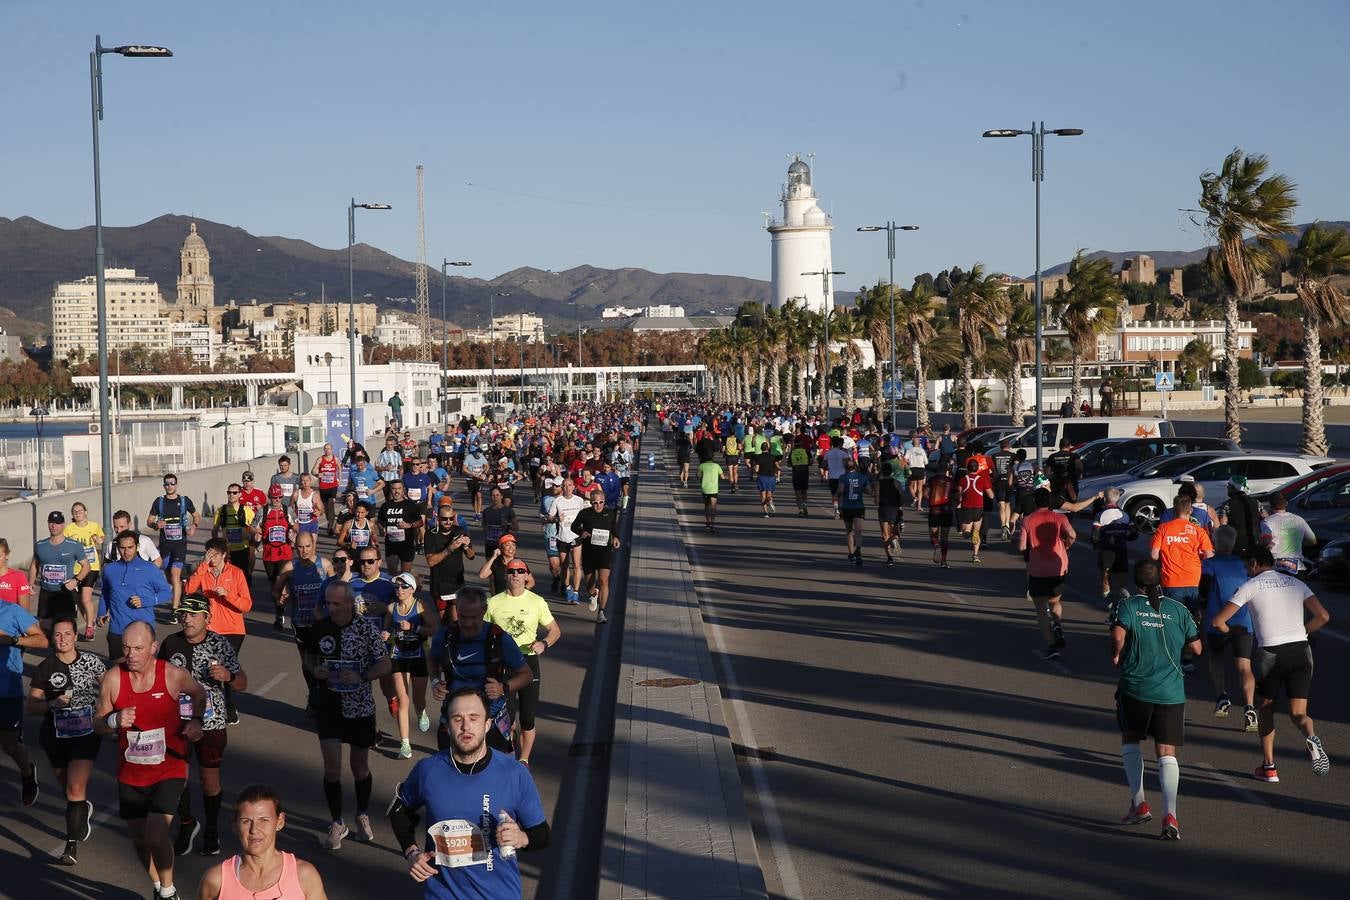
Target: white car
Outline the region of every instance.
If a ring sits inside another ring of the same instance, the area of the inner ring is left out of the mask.
[[[1206,451],[1174,457],[1153,469],[1148,476],[1114,484],[1123,491],[1119,504],[1145,533],[1151,533],[1176,496],[1181,484],[1190,481],[1203,487],[1205,505],[1215,512],[1228,500],[1228,479],[1239,475],[1247,477],[1251,494],[1266,492],[1295,477],[1307,474],[1333,462],[1331,458],[1272,453],[1216,453]]]

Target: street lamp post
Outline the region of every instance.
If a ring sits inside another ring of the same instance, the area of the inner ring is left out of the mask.
[[[230,426],[229,415],[232,402],[231,398],[227,397],[223,402],[224,412],[224,461],[227,466],[230,462],[230,454],[229,431]],[[331,362],[330,364],[330,381],[331,379]]]
[[[490,297],[490,320],[489,327],[490,349],[490,364],[491,370],[490,383],[493,403],[500,402],[497,393],[497,385],[495,349],[495,297],[506,297],[512,294],[508,291],[496,291]]]
[[[473,264],[468,261],[451,261],[443,258],[443,263],[441,268],[442,276],[442,300],[441,304],[442,322],[442,335],[441,376],[440,380],[442,421],[443,424],[448,422],[448,382],[446,374],[448,367],[448,349],[447,330],[446,291],[447,271],[448,267],[467,267]]]
[[[90,55],[92,134],[96,247],[95,254],[97,345],[99,360],[100,451],[102,472],[101,495],[104,522],[110,522],[112,513],[111,487],[112,469],[111,420],[109,407],[110,395],[108,368],[108,341],[104,260],[105,254],[102,238],[100,145],[99,123],[103,115],[101,56],[110,53],[128,57],[172,57],[172,52],[167,48],[148,45],[128,45],[106,48],[101,45],[101,35],[96,35],[95,47]]]
[[[800,273],[804,276],[819,275],[822,280],[822,289],[825,301],[824,320],[824,368],[821,385],[824,402],[824,410],[827,423],[829,419],[829,390],[828,385],[829,367],[829,320],[834,304],[829,287],[829,276],[847,274],[843,271],[831,270],[824,266],[821,270]]]
[[[42,496],[44,476],[44,449],[42,437],[44,418],[50,414],[50,410],[38,404],[29,413],[36,419],[37,441],[37,493],[38,497]]]
[[[355,410],[356,402],[356,384],[357,348],[355,319],[353,249],[355,241],[355,212],[358,208],[370,210],[388,210],[392,208],[390,204],[380,203],[357,203],[353,197],[349,203],[348,228],[348,245],[347,250],[349,274],[349,364],[350,387],[349,408],[349,425],[352,440],[356,441],[357,435]]]
[[[1084,133],[1082,129],[1069,128],[1046,130],[1043,121],[1033,122],[1030,130],[1010,129],[996,129],[983,132],[984,138],[1005,138],[1029,135],[1032,139],[1032,174],[1035,196],[1035,254],[1034,299],[1036,357],[1035,364],[1035,384],[1036,410],[1035,419],[1037,468],[1043,464],[1043,364],[1042,277],[1040,256],[1041,246],[1040,222],[1041,218],[1041,183],[1044,177],[1044,139],[1047,134],[1062,136],[1079,136]]]
[[[894,300],[894,282],[895,236],[896,231],[918,231],[919,225],[898,225],[893,221],[889,221],[883,226],[864,226],[857,228],[858,232],[873,232],[886,231],[888,240],[889,281],[888,286],[889,311],[890,373],[892,384],[890,403],[890,428],[893,433],[896,426],[897,409],[895,391],[897,383],[896,328]]]

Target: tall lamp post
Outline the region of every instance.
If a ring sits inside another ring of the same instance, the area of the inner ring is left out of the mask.
[[[1068,128],[1045,130],[1043,121],[1033,122],[1031,129],[996,129],[983,132],[984,138],[1006,138],[1028,135],[1032,138],[1032,174],[1035,196],[1035,255],[1034,300],[1036,358],[1035,362],[1036,432],[1036,451],[1037,467],[1041,466],[1043,458],[1043,364],[1042,277],[1040,256],[1041,246],[1041,183],[1044,177],[1044,139],[1047,134],[1062,136],[1081,136],[1085,131],[1077,128]]]
[[[824,318],[824,370],[821,377],[821,385],[824,402],[824,411],[827,422],[829,421],[829,396],[828,379],[830,367],[829,362],[829,320],[834,304],[829,285],[830,276],[847,274],[843,271],[831,270],[823,266],[821,270],[800,273],[804,276],[820,275],[822,282],[822,289],[825,303]]]
[[[50,414],[50,410],[38,404],[30,411],[30,415],[36,418],[37,442],[37,494],[40,498],[43,490],[44,472],[44,448],[42,438],[44,418]]]
[[[473,264],[468,261],[451,261],[443,258],[443,263],[441,268],[442,278],[442,300],[441,304],[442,322],[442,344],[440,385],[441,389],[441,412],[442,424],[448,423],[448,382],[446,374],[448,367],[448,355],[446,295],[447,271],[448,267],[467,267]]]
[[[232,399],[228,397],[223,400],[224,414],[224,459],[226,466],[231,462],[230,457],[229,430],[230,426],[229,414],[232,403]]]
[[[348,246],[347,250],[349,274],[349,362],[350,387],[349,408],[349,425],[352,440],[356,440],[357,435],[355,409],[356,403],[356,368],[358,359],[355,321],[353,247],[355,240],[355,213],[356,209],[379,210],[390,210],[392,205],[383,203],[357,203],[353,197],[349,203],[348,218]]]
[[[490,362],[491,372],[490,385],[494,403],[498,402],[495,349],[495,297],[506,297],[512,294],[508,291],[496,291],[490,297],[490,320],[489,327],[490,349]]]
[[[892,382],[890,401],[890,428],[893,433],[896,427],[897,408],[896,404],[897,372],[896,341],[896,326],[894,302],[894,281],[895,239],[896,231],[918,231],[919,225],[898,225],[893,221],[889,221],[883,226],[861,226],[856,229],[860,232],[886,232],[888,240],[887,250],[889,266],[888,296],[889,306],[890,375]]]
[[[92,134],[96,247],[95,254],[97,345],[99,360],[99,386],[101,479],[102,521],[110,523],[112,511],[111,489],[112,467],[111,422],[109,406],[110,396],[108,369],[108,341],[104,261],[105,253],[102,239],[100,146],[99,123],[103,116],[101,56],[108,53],[129,57],[172,57],[172,52],[167,48],[148,45],[128,45],[106,48],[101,45],[101,35],[96,35],[95,47],[90,55]]]

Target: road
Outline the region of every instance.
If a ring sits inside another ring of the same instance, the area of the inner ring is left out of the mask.
[[[287,825],[277,844],[317,864],[331,898],[419,897],[383,816],[395,787],[417,758],[435,750],[434,732],[421,736],[413,725],[414,761],[397,760],[395,742],[370,753],[375,788],[371,811],[376,841],[367,846],[348,839],[337,853],[319,849],[318,840],[327,832],[328,814],[322,792],[319,747],[304,713],[305,689],[292,639],[272,631],[270,600],[248,617],[248,635],[241,656],[253,690],[239,696],[241,723],[229,729],[229,743],[222,772],[225,798],[222,826],[231,820],[234,794],[250,782],[261,781],[279,788],[287,808]],[[19,805],[18,780],[7,757],[4,764],[6,782],[0,789],[0,855],[7,863],[0,898],[71,897],[129,898],[146,896],[146,873],[138,870],[124,824],[116,817],[115,751],[105,743],[88,794],[96,807],[94,834],[80,849],[80,864],[70,870],[49,861],[64,846],[64,802],[37,741],[36,719],[28,721],[26,741],[38,765],[42,792],[34,808]],[[583,683],[592,664],[592,642],[596,628],[587,609],[550,602],[564,635],[544,661],[537,744],[532,754],[532,772],[551,822],[555,818],[561,792],[567,805],[588,801],[564,790],[577,761],[569,759]],[[521,553],[548,589],[540,529],[526,488],[520,502],[523,536]],[[526,898],[535,897],[541,874],[558,868],[556,842],[549,850],[521,856]],[[194,896],[203,871],[223,858],[205,859],[193,853],[177,860],[176,882],[185,897]],[[354,815],[351,779],[344,766],[345,810],[349,823]],[[237,851],[238,843],[226,827],[221,829],[225,856]],[[395,733],[396,727],[386,708],[378,712],[379,727]],[[260,598],[265,588],[260,565],[252,586]],[[177,629],[162,622],[157,631],[161,638]],[[320,553],[330,554],[333,542],[323,537]],[[194,786],[194,808],[201,814],[200,790]],[[474,529],[481,564],[481,532]],[[426,568],[420,561],[414,572],[421,578]],[[106,649],[101,636],[93,646],[100,651]],[[604,783],[596,786],[602,808]],[[39,657],[29,653],[30,672]]]
[[[779,516],[765,520],[751,491],[723,495],[716,535],[704,534],[699,493],[676,485],[710,639],[730,708],[726,717],[742,750],[742,777],[768,882],[775,896],[817,898],[976,895],[995,897],[1081,895],[1132,897],[1160,888],[1198,897],[1266,897],[1295,884],[1308,896],[1339,895],[1350,875],[1345,839],[1350,811],[1350,702],[1339,687],[1350,677],[1350,650],[1344,636],[1319,640],[1312,712],[1334,761],[1330,779],[1316,779],[1287,716],[1278,721],[1277,754],[1282,784],[1257,783],[1250,775],[1260,758],[1256,737],[1242,732],[1240,719],[1215,720],[1206,677],[1190,676],[1187,743],[1181,751],[1180,846],[1158,841],[1160,821],[1124,829],[1116,824],[1128,807],[1113,708],[1115,676],[1106,657],[1104,611],[1094,598],[1091,549],[1075,549],[1064,617],[1069,645],[1060,661],[1045,663],[1019,557],[998,541],[973,566],[967,542],[954,541],[950,571],[934,567],[924,525],[912,513],[901,564],[886,569],[870,510],[863,568],[846,563],[841,524],[828,516],[824,485],[812,484],[811,518],[795,518],[790,489],[780,491]],[[1144,782],[1155,810],[1160,802],[1151,747]],[[1350,607],[1339,595],[1330,604],[1345,628]]]

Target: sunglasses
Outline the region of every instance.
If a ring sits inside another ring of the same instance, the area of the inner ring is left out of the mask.
[[[177,482],[175,481],[164,481],[162,486],[176,486]]]
[[[507,572],[508,575],[524,575],[528,574],[528,570],[524,569],[515,568],[513,569],[508,569]]]
[[[237,490],[227,490],[227,495],[237,495],[241,493],[241,491]]]
[[[397,590],[414,590],[413,586],[403,583],[399,583],[395,585]]]
[[[378,559],[361,559],[360,562],[363,565],[378,565],[379,561]]]

